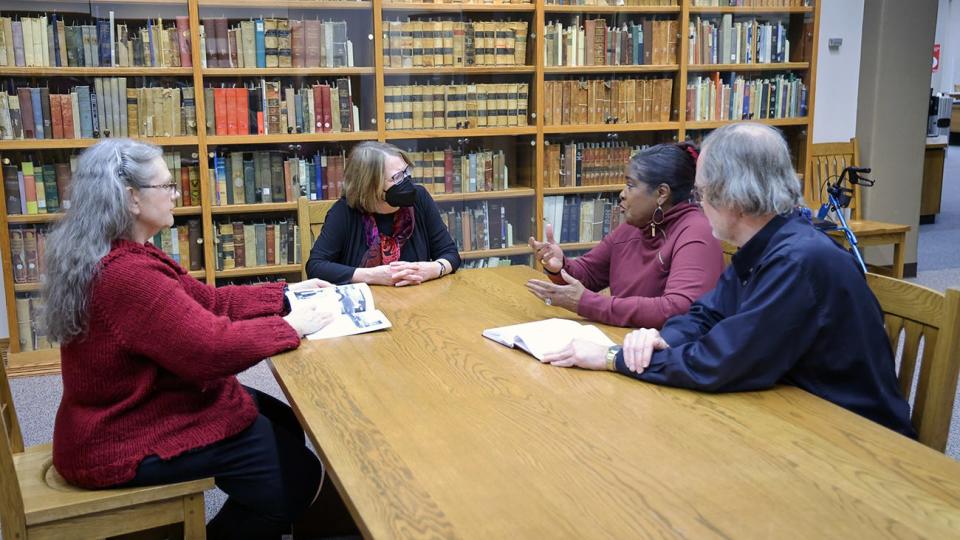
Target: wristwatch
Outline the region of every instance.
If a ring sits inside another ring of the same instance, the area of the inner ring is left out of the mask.
[[[618,345],[614,345],[609,347],[606,353],[606,370],[611,371],[616,371],[616,358],[618,353],[622,350],[622,346]]]

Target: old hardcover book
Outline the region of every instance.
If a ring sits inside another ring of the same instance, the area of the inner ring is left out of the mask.
[[[278,64],[280,68],[290,68],[292,65],[292,54],[291,31],[288,19],[278,19],[276,32],[277,38],[277,44]]]
[[[322,62],[321,45],[323,40],[322,31],[322,22],[318,20],[308,20],[304,20],[304,40],[305,44],[304,55],[304,67],[320,67]]]
[[[306,47],[304,21],[295,19],[289,20],[291,59],[291,66],[295,68],[301,68],[305,67],[305,61]]]
[[[264,19],[264,48],[266,67],[271,68],[279,67],[279,52],[278,29],[278,19]]]
[[[21,200],[22,194],[19,186],[18,171],[17,166],[11,165],[3,165],[3,172],[4,190],[6,197],[6,205],[7,213],[12,215],[17,214],[21,214]]]

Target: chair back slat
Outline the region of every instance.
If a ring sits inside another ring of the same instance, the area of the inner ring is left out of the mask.
[[[12,454],[24,452],[23,442],[8,381],[4,367],[0,361],[0,455],[0,527],[5,538],[26,538],[26,525],[22,495]]]
[[[320,231],[328,213],[335,201],[311,201],[304,197],[298,198],[298,222],[300,226],[301,252],[302,278],[307,280],[306,269],[306,264],[314,242],[319,235]]]
[[[898,376],[903,395],[909,398],[916,380],[911,419],[917,431],[920,442],[941,452],[945,450],[957,387],[957,379],[960,372],[960,289],[950,289],[945,294],[905,281],[869,273],[866,278],[883,311],[887,335],[895,353],[903,330],[904,340]],[[922,345],[923,353],[918,352]]]
[[[859,166],[859,157],[856,139],[852,138],[849,142],[831,143],[819,143],[811,145],[803,188],[804,198],[809,207],[815,211],[823,204],[827,202],[828,198],[825,187],[827,182],[835,182],[846,166]],[[845,184],[844,185],[853,189],[853,196],[849,207],[852,219],[862,219],[862,214],[859,202],[860,198],[860,186]]]

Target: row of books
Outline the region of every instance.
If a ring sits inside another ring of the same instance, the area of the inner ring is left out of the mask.
[[[198,271],[203,269],[203,252],[202,227],[199,219],[190,219],[183,223],[176,224],[172,227],[162,229],[151,240],[154,245],[162,250],[185,269],[192,271]]]
[[[677,64],[678,20],[657,20],[648,18],[623,23],[617,27],[608,27],[606,19],[586,19],[581,27],[579,16],[575,16],[570,25],[565,26],[562,22],[551,22],[544,26],[544,57],[546,66],[638,65],[654,65]]]
[[[52,94],[47,87],[33,88],[21,87],[14,93],[0,92],[0,139],[61,139],[94,138],[113,136],[166,137],[196,134],[195,101],[192,87],[128,87],[126,77],[95,78],[93,91],[89,86],[75,86],[66,94]]]
[[[442,4],[454,4],[477,5],[493,5],[516,4],[528,4],[532,3],[532,0],[433,0],[425,2],[425,3]],[[391,3],[403,4],[404,3],[424,3],[419,0],[391,0]]]
[[[405,22],[385,20],[383,32],[383,66],[398,68],[408,67],[526,65],[527,21],[495,21],[409,20]]]
[[[39,67],[192,67],[189,22],[188,16],[177,16],[173,24],[166,27],[162,19],[147,19],[140,28],[115,23],[114,12],[110,10],[108,19],[96,19],[95,24],[66,25],[63,17],[56,14],[22,18],[0,17],[0,66]]]
[[[49,340],[39,324],[39,319],[43,309],[44,303],[39,291],[28,293],[16,293],[15,298],[20,350],[26,352],[60,347],[58,343]]]
[[[545,145],[544,187],[552,188],[586,186],[612,185],[622,183],[625,175],[625,168],[632,155],[644,147],[634,146],[622,141],[608,141],[606,142],[570,142],[562,144]]]
[[[45,164],[26,161],[19,166],[12,164],[4,165],[2,169],[7,213],[13,215],[54,213],[70,207],[68,188],[72,174],[71,163],[49,163]]]
[[[239,21],[230,28],[227,18],[202,18],[200,34],[204,52],[204,67],[219,68],[272,68],[353,67],[353,43],[347,37],[348,24],[344,21],[330,21],[272,18],[261,18]]]
[[[599,124],[615,124],[670,121],[673,85],[673,78],[657,79],[620,79],[602,80],[598,79],[545,81],[544,86],[545,105],[544,112],[544,125]]]
[[[462,261],[460,268],[461,270],[466,269],[491,268],[515,265],[531,265],[531,255],[520,255],[518,256],[504,257],[496,256],[473,259],[467,259]]]
[[[351,79],[342,78],[330,83],[318,83],[296,89],[291,86],[281,89],[281,82],[261,80],[259,84],[253,83],[237,88],[206,88],[204,93],[207,133],[213,135],[228,135],[351,132],[356,131],[359,124],[359,108],[353,104]]]
[[[299,226],[295,222],[280,220],[267,222],[228,221],[215,224],[216,262],[216,270],[220,271],[238,268],[248,268],[301,263]]]
[[[782,63],[790,60],[790,42],[787,36],[787,29],[781,21],[773,22],[761,22],[755,19],[733,22],[733,14],[722,14],[719,23],[698,17],[689,23],[689,33],[690,45],[688,59],[691,64],[737,63],[754,64]]]
[[[483,84],[386,86],[384,99],[385,115],[388,130],[408,129],[441,129],[523,126],[527,126],[528,96],[528,83]]]
[[[501,191],[509,189],[509,170],[503,150],[481,150],[465,153],[449,148],[442,150],[407,152],[414,164],[412,175],[414,181],[424,186],[428,192],[440,194],[447,193],[463,193]]]
[[[808,88],[803,81],[792,74],[763,78],[748,79],[735,74],[730,74],[726,82],[716,73],[711,77],[698,77],[687,85],[686,98],[687,119],[693,121],[732,120],[803,117],[807,115]]]
[[[741,7],[799,7],[812,6],[812,0],[691,0],[691,5],[697,7],[718,7],[722,6]]]
[[[275,151],[259,151],[255,152],[234,152],[214,156],[208,173],[214,199],[212,203],[216,206],[243,204],[294,202],[302,195],[312,200],[338,198],[342,194],[346,159],[343,153],[329,155],[317,153],[310,159],[295,156],[291,157]]]
[[[31,283],[39,283],[45,274],[45,241],[48,230],[47,226],[11,226],[9,233],[14,283],[20,284]]]
[[[544,219],[552,225],[559,243],[579,243],[600,241],[621,223],[622,217],[616,195],[594,196],[565,195],[544,197]]]
[[[500,201],[493,200],[489,201],[484,200],[466,204],[457,208],[440,208],[441,218],[455,242],[459,251],[467,251],[497,249],[512,247],[514,243],[514,227],[507,217],[507,207]]]
[[[572,5],[595,6],[662,6],[666,7],[678,5],[678,0],[545,0],[546,5]]]

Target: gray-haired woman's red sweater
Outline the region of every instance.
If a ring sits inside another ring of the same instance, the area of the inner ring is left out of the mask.
[[[88,331],[61,347],[63,395],[55,422],[52,459],[57,470],[70,483],[85,487],[105,487],[131,480],[143,458],[154,454],[164,459],[223,440],[247,428],[259,412],[234,375],[276,353],[297,347],[300,341],[296,331],[279,316],[284,307],[282,285],[210,287],[194,279],[156,247],[118,239],[104,258],[89,293]]]
[[[649,226],[641,228],[628,224],[622,224],[604,238],[599,245],[581,257],[566,260],[564,269],[586,287],[577,309],[579,315],[602,323],[626,327],[660,328],[670,317],[687,312],[692,302],[706,292],[714,288],[723,270],[722,250],[705,216],[696,205],[684,202],[673,207],[665,213],[663,225],[658,226],[656,235],[651,238]],[[561,276],[549,276],[554,283],[565,284]],[[597,292],[607,287],[611,288],[609,296]]]

